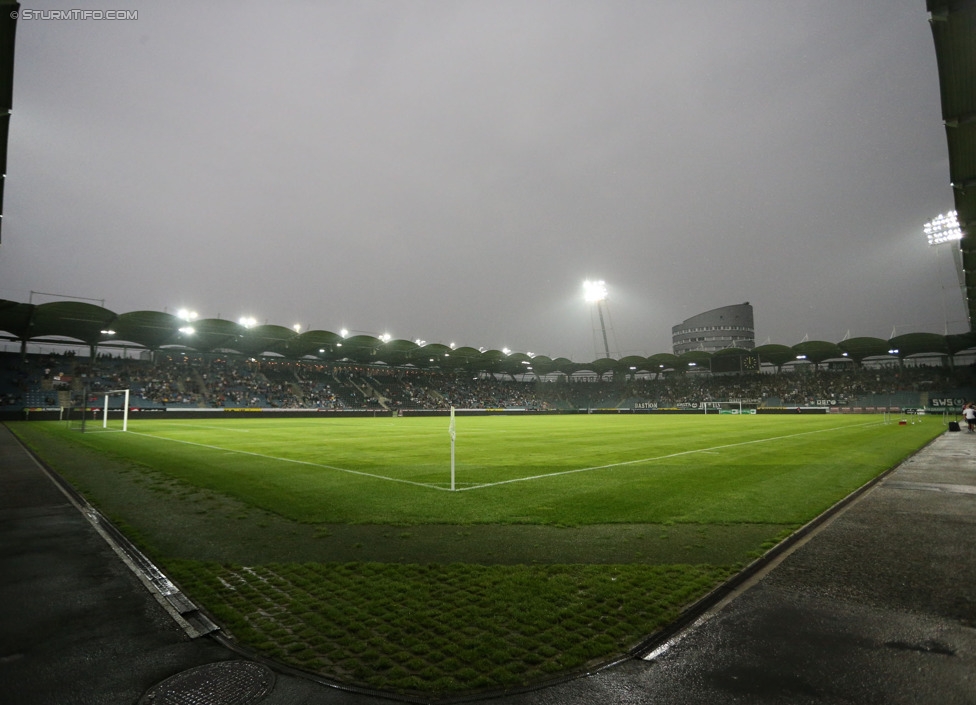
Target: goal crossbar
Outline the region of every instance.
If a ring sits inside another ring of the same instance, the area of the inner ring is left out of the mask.
[[[108,428],[109,406],[109,400],[112,395],[124,395],[122,409],[122,431],[126,431],[129,411],[130,389],[119,389],[117,390],[111,390],[103,392],[104,397],[102,419],[102,428]]]

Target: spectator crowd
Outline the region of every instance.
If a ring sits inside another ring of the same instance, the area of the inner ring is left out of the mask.
[[[132,406],[212,408],[250,407],[257,408],[337,410],[352,409],[415,410],[514,408],[536,410],[617,408],[674,408],[709,401],[740,400],[762,406],[802,406],[853,405],[866,398],[895,395],[922,405],[927,397],[972,399],[974,392],[974,373],[971,367],[888,365],[870,367],[844,363],[834,367],[805,365],[782,371],[713,375],[705,371],[630,374],[620,378],[589,374],[577,376],[554,373],[540,378],[529,375],[518,378],[493,374],[320,362],[315,360],[251,359],[221,355],[158,353],[154,360],[101,356],[94,360],[70,355],[26,355],[2,352],[3,376],[0,380],[0,407],[65,406],[80,403],[86,389],[93,397],[112,389],[130,389]]]

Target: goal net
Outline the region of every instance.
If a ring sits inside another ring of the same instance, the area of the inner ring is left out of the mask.
[[[86,432],[97,431],[127,431],[129,410],[130,389],[123,389],[96,393],[89,395],[85,394],[85,402],[61,409],[61,417],[67,424],[70,429]]]
[[[753,401],[740,400],[734,401],[712,401],[702,402],[704,414],[753,415],[757,413],[758,403]]]

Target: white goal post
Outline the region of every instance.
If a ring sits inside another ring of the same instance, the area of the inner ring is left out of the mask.
[[[68,428],[82,432],[98,430],[116,430],[127,431],[129,413],[130,389],[120,389],[84,395],[84,400],[82,404],[61,408],[61,419],[67,422]],[[121,397],[121,406],[112,407],[112,400]],[[100,406],[96,400],[100,395],[101,399]],[[121,428],[117,427],[120,420]]]
[[[128,417],[129,413],[130,389],[118,389],[104,392],[102,410],[102,428],[107,429],[110,416],[119,412],[115,417],[121,417],[122,425],[121,431],[127,431]],[[110,408],[110,397],[122,395],[123,399],[121,409],[117,410]]]
[[[736,400],[732,401],[711,401],[701,402],[703,413],[708,414],[753,415],[757,413],[758,403],[754,401],[744,400]]]

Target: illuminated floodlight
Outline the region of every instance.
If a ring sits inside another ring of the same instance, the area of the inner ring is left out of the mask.
[[[301,331],[301,324],[295,323],[292,327],[292,328],[296,333],[300,333]]]
[[[103,335],[107,335],[109,336],[114,335],[117,333],[113,330],[109,329],[104,329],[106,330],[102,330],[99,332]]]
[[[585,301],[589,303],[595,303],[606,300],[608,294],[605,282],[603,280],[593,281],[586,280],[583,284],[584,294]]]
[[[501,350],[504,355],[508,355],[512,352],[509,348],[505,347]]]
[[[392,339],[392,335],[388,333],[384,333],[379,336],[379,340],[380,340],[384,343],[388,342]]]
[[[195,328],[192,326],[183,326],[178,329],[179,332],[184,335],[193,335],[195,332]]]
[[[340,335],[343,339],[344,338],[348,337],[349,333],[350,332],[346,329],[344,328],[340,330]]]
[[[929,245],[938,245],[953,241],[957,241],[962,239],[962,231],[958,220],[957,211],[953,210],[944,214],[940,214],[934,219],[924,225],[923,230],[926,235],[927,239]]]
[[[249,328],[254,327],[257,323],[256,319],[252,317],[245,317],[247,316],[239,318],[238,323],[245,328]]]
[[[415,344],[422,347],[422,346],[426,345],[426,341],[419,338],[416,338],[414,341]]]
[[[197,312],[182,308],[177,313],[177,317],[187,322],[191,322],[197,319],[198,315]]]

